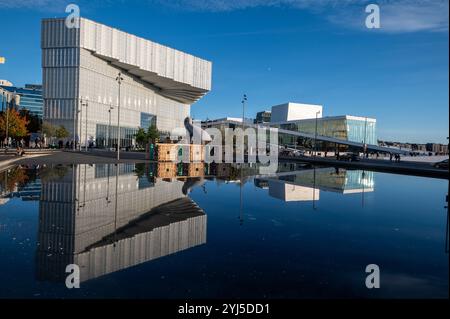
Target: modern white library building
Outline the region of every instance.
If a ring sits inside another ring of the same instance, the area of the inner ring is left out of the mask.
[[[56,126],[63,125],[70,133],[68,140],[80,141],[80,145],[94,144],[98,147],[110,147],[117,144],[117,138],[120,132],[120,146],[125,147],[134,145],[134,136],[139,127],[146,129],[151,125],[155,125],[160,132],[169,132],[178,127],[184,127],[183,122],[190,114],[190,106],[211,90],[212,63],[194,56],[84,18],[79,18],[79,27],[67,27],[63,18],[42,19],[41,34],[42,62],[43,76],[44,120]]]

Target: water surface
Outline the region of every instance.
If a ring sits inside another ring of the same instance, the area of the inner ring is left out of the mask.
[[[343,169],[306,167],[282,164],[275,176],[261,176],[256,167],[225,166],[203,166],[177,167],[175,172],[162,167],[128,164],[114,165],[99,164],[30,168],[16,168],[0,173],[0,268],[0,298],[430,298],[448,298],[447,212],[445,199],[449,182],[445,180]],[[365,267],[370,264],[379,265],[381,273],[381,289],[367,289]],[[80,268],[81,289],[67,289],[65,283],[67,264],[77,264]]]

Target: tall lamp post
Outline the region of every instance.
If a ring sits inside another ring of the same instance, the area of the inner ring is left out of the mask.
[[[84,105],[85,107],[86,112],[85,117],[85,150],[87,153],[88,147],[88,118],[87,113],[88,105],[88,101],[83,101],[81,98],[81,111]],[[80,151],[81,149],[81,133],[80,135]],[[80,133],[81,131],[81,120],[80,122]]]
[[[77,124],[78,120],[78,115],[80,112],[79,108],[78,107],[78,103],[74,103],[76,104],[74,107],[74,114],[73,131],[73,151],[75,151],[77,146],[77,141],[76,137],[78,132]],[[81,137],[81,136],[82,135],[78,136]]]
[[[245,138],[244,134],[245,126],[244,127],[245,121],[245,104],[247,100],[247,95],[245,94],[244,93],[243,98],[241,104],[242,102],[242,127],[243,141],[244,149],[242,150],[244,154],[243,153],[244,161],[245,163]]]
[[[244,130],[245,113],[245,104],[247,100],[247,96],[245,93],[243,96],[242,103],[241,101],[242,105],[242,129]]]
[[[8,149],[9,145],[9,139],[8,135],[9,127],[9,107],[7,104],[6,109],[6,126],[5,130],[6,138],[6,142],[5,149],[6,147],[5,153],[7,149]]]
[[[121,72],[119,72],[117,78],[116,76],[116,80],[118,83],[118,120],[117,124],[118,128],[117,150],[117,161],[121,160],[120,159],[120,114],[121,96],[121,83],[123,80],[123,78]]]
[[[109,149],[110,147],[109,138],[110,140],[111,133],[110,135],[111,121],[111,112],[114,108],[111,104],[108,110],[109,116],[108,128],[107,131],[106,143],[105,143],[107,148]]]
[[[315,125],[315,130],[314,147],[314,157],[316,157],[317,153],[317,138],[318,122],[318,114],[320,114],[320,111],[318,111],[316,112]]]
[[[366,140],[367,130],[367,116],[365,119],[364,134],[363,151],[364,152],[363,156],[366,156],[367,150]]]

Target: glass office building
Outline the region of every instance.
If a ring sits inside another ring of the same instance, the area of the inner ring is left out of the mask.
[[[376,120],[371,118],[350,116],[346,115],[347,116],[325,117],[317,119],[317,135],[321,136],[337,138],[343,140],[374,145],[377,145],[376,124]],[[283,129],[310,134],[315,134],[316,130],[316,119],[306,119],[302,120],[291,121],[283,123],[279,123],[275,126]],[[286,145],[296,145],[298,137],[285,134],[280,134],[280,143]]]
[[[1,86],[1,88],[11,93],[16,94],[20,96],[20,100],[19,109],[24,109],[29,110],[30,114],[35,115],[42,119],[43,113],[43,103],[42,86],[38,85],[33,85],[27,84],[24,88],[20,87],[8,86]],[[5,101],[2,101],[2,111],[6,106]]]

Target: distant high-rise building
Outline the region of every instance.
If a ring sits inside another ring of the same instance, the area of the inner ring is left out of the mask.
[[[38,116],[40,118],[42,118],[43,112],[43,103],[42,86],[34,84],[26,84],[25,87],[20,87],[0,85],[0,88],[12,94],[20,97],[20,102],[14,106],[18,109],[24,109],[29,110],[30,114]],[[6,102],[2,104],[2,111],[6,106]]]
[[[0,86],[0,109],[3,113],[7,108],[17,108],[17,107],[20,102],[20,97],[16,94],[15,93],[5,89],[4,87]]]

